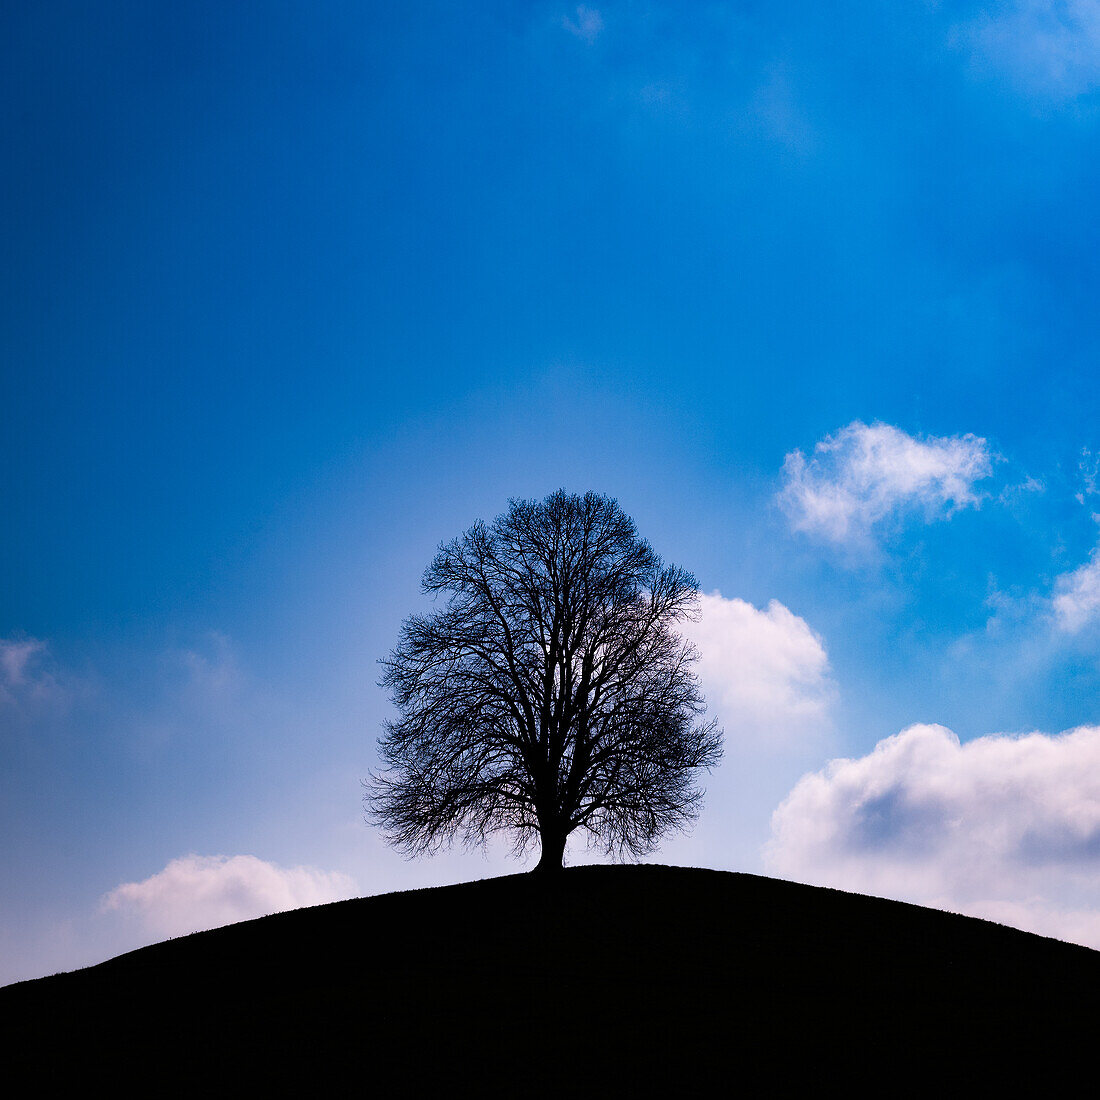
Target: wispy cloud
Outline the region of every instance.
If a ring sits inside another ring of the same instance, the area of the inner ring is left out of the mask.
[[[938,725],[915,725],[879,743],[867,757],[832,760],[824,770],[803,777],[775,813],[765,861],[773,872],[802,881],[895,898],[1009,922],[1023,928],[1100,948],[1100,727],[1084,727],[1055,736],[1034,733],[1026,736],[990,735],[962,744],[953,732]]]
[[[1100,457],[1087,447],[1082,449],[1078,467],[1082,488],[1075,496],[1079,503],[1086,504],[1087,499],[1100,493],[1098,486],[1100,479]]]
[[[1050,98],[1063,99],[1074,98],[1100,87],[1100,0],[1013,0],[1000,3],[971,20],[956,27],[953,33],[954,40],[969,50],[977,64],[1007,72],[1023,91]]]
[[[802,157],[815,152],[819,145],[816,133],[796,95],[792,83],[789,67],[784,64],[774,64],[765,72],[763,80],[754,93],[749,104],[749,112],[759,123],[766,134],[774,141]]]
[[[1088,561],[1073,571],[1059,576],[1055,582],[1055,593],[1052,602],[1057,624],[1065,632],[1077,634],[1088,625],[1100,619],[1100,545],[1093,551]]]
[[[1100,620],[1100,543],[1093,550],[1088,560],[1075,569],[1061,574],[1055,580],[1051,605],[1057,627],[1066,634],[1078,634],[1088,626]],[[1100,457],[1086,447],[1081,450],[1078,468],[1081,488],[1075,495],[1076,500],[1087,508],[1095,507],[1095,497],[1100,494]],[[1100,523],[1100,514],[1092,511],[1092,519]]]
[[[101,900],[102,911],[117,911],[138,918],[147,931],[160,937],[181,935],[282,911],[321,904],[355,896],[356,886],[347,875],[304,866],[283,868],[250,855],[224,856],[199,856],[194,854],[171,861],[163,870],[142,881],[122,884],[111,891]]]
[[[992,474],[993,457],[985,440],[972,434],[918,439],[893,426],[879,422],[869,425],[856,421],[817,443],[809,460],[799,449],[786,455],[778,500],[795,528],[838,544],[869,544],[872,529],[887,520],[919,511],[925,520],[944,518],[963,508],[978,505],[982,497],[974,484]]]
[[[20,640],[4,639],[0,641],[0,672],[7,687],[18,687],[26,683],[28,666],[32,658],[45,650],[45,644],[38,639],[24,639]]]
[[[604,25],[602,16],[599,10],[580,4],[575,10],[575,19],[567,16],[562,19],[562,27],[571,34],[591,44],[599,35],[603,29]]]
[[[0,711],[27,720],[65,711],[74,698],[85,686],[75,677],[61,674],[51,656],[48,644],[43,640],[31,637],[12,637],[5,639],[0,637]]]
[[[1019,502],[1026,494],[1041,494],[1046,492],[1046,484],[1041,480],[1029,475],[1019,482],[1005,486],[997,497],[999,503],[1009,505]]]
[[[697,670],[710,710],[719,716],[730,737],[765,741],[812,737],[827,727],[830,707],[836,694],[823,641],[802,618],[774,599],[762,610],[739,598],[726,599],[716,592],[701,597],[699,622],[687,624],[684,631],[700,652]]]

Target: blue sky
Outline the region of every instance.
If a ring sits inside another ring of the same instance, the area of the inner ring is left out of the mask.
[[[658,859],[788,876],[958,908],[1100,947],[1100,564],[1098,538],[1100,2],[1012,0],[1000,3],[707,4],[37,4],[3,15],[0,323],[0,501],[8,534],[0,543],[0,981],[81,965],[164,935],[293,904],[505,873],[503,854],[458,853],[410,864],[388,851],[362,820],[360,790],[388,704],[374,681],[437,544],[520,498],[589,488],[615,496],[661,555],[692,570],[710,599],[699,636],[705,689],[727,730],[727,752],[694,835],[665,844]]]

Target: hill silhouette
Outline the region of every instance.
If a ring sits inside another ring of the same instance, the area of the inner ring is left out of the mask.
[[[106,1083],[125,1093],[222,1095],[275,1088],[323,1096],[334,1090],[409,1095],[446,1091],[516,1094],[657,1091],[692,1095],[717,1090],[780,1094],[806,1087],[901,1093],[1047,1085],[1088,1066],[1099,1020],[1100,953],[993,924],[905,904],[742,874],[647,865],[571,868],[556,876],[518,875],[447,887],[378,896],[279,914],[147,947],[90,968],[0,988],[7,1076],[29,1067],[39,1091]]]

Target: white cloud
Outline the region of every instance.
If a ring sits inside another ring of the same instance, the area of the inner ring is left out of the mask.
[[[1004,3],[955,29],[954,38],[970,51],[977,62],[1007,71],[1025,91],[1059,99],[1071,99],[1100,87],[1100,0],[1015,0]]]
[[[883,521],[919,509],[929,521],[978,504],[981,498],[974,483],[991,475],[993,459],[985,439],[972,435],[918,439],[889,424],[854,422],[816,444],[809,461],[799,449],[786,455],[778,500],[795,528],[840,544],[866,544],[872,528]]]
[[[163,870],[140,882],[122,884],[106,894],[101,903],[102,911],[116,910],[139,918],[148,931],[161,937],[182,935],[282,911],[344,899],[356,895],[355,885],[347,875],[304,866],[284,868],[249,855],[225,856],[199,856],[194,854],[171,861]]]
[[[576,7],[576,16],[575,20],[565,16],[562,21],[563,28],[575,36],[589,43],[593,43],[603,29],[604,24],[600,11],[582,4]]]
[[[1100,618],[1100,546],[1093,550],[1090,560],[1070,573],[1059,576],[1055,583],[1055,594],[1052,601],[1057,623],[1061,629],[1069,633],[1078,633],[1086,626]]]
[[[699,622],[685,624],[682,632],[694,642],[701,655],[696,667],[710,712],[718,715],[726,729],[727,739],[802,736],[821,730],[827,723],[829,706],[836,692],[823,643],[804,620],[773,599],[764,611],[739,598],[726,599],[718,592],[700,597]]]
[[[962,744],[951,730],[935,725],[915,725],[879,743],[867,757],[832,760],[824,770],[804,776],[774,813],[765,857],[768,871],[801,881],[963,912],[1100,948],[1100,727],[1083,727],[1058,735],[990,735]]]

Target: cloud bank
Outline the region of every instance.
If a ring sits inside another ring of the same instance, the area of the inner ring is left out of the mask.
[[[757,739],[779,735],[784,739],[819,731],[827,722],[829,707],[836,693],[824,644],[806,622],[775,599],[762,610],[739,598],[726,599],[716,592],[700,597],[700,621],[684,625],[683,632],[693,642],[701,655],[696,667],[710,711],[720,717],[728,737]]]
[[[172,861],[161,871],[140,882],[121,884],[101,899],[102,911],[118,911],[139,919],[147,931],[161,937],[182,935],[292,909],[322,904],[355,896],[356,886],[347,875],[304,866],[284,868],[249,855],[225,856],[200,856],[192,854]]]
[[[991,475],[993,458],[985,439],[972,435],[919,439],[881,421],[870,425],[855,421],[816,444],[809,460],[799,449],[786,455],[782,473],[783,484],[777,500],[795,528],[838,544],[867,544],[874,526],[911,512],[921,512],[927,521],[949,516],[962,508],[978,505],[981,497],[974,484]]]
[[[1053,737],[1035,732],[1026,736],[990,735],[962,744],[953,732],[939,725],[914,725],[880,742],[867,757],[832,760],[824,770],[803,777],[774,814],[765,859],[770,872],[809,883],[894,898],[976,915],[1100,949],[1100,726],[1085,726]]]

